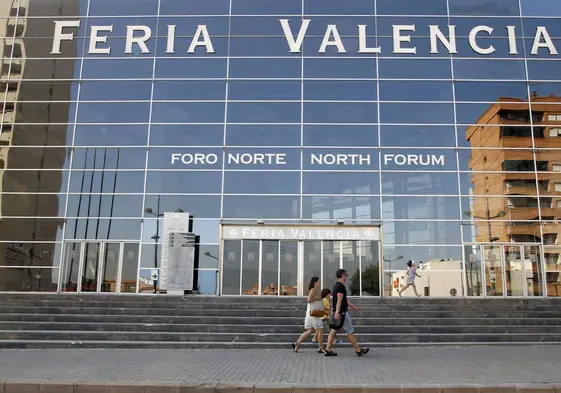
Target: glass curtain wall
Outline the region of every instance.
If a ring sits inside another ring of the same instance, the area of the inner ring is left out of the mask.
[[[64,291],[68,282],[62,262],[80,257],[68,242],[138,244],[137,264],[126,261],[128,292],[150,292],[152,271],[161,267],[162,214],[180,209],[193,215],[199,243],[196,292],[216,294],[221,222],[312,223],[382,223],[383,282],[379,293],[394,296],[408,259],[421,263],[431,278],[431,297],[437,289],[445,296],[477,296],[486,293],[487,265],[483,249],[471,254],[471,244],[525,244],[536,249],[542,269],[531,276],[544,281],[548,296],[561,296],[560,224],[561,194],[561,93],[559,28],[561,9],[555,0],[430,1],[404,0],[285,0],[281,1],[231,0],[199,1],[160,0],[17,0],[0,5],[1,78],[0,211],[0,291]],[[272,250],[246,249],[223,261],[226,269],[243,277],[257,257]],[[343,243],[343,265],[356,272],[357,250]],[[251,292],[256,281],[273,279],[271,271],[256,272],[242,287]],[[293,276],[281,272],[275,287],[294,286]],[[541,293],[530,283],[522,272],[525,293]],[[290,244],[276,252],[288,259]],[[309,267],[327,259],[332,254],[324,253]],[[363,257],[375,254],[363,247]],[[236,290],[228,281],[225,292]]]

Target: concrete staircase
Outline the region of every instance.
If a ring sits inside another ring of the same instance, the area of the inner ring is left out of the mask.
[[[0,348],[281,348],[289,348],[302,331],[305,308],[305,299],[262,297],[174,297],[83,295],[48,295],[2,294],[0,298]],[[361,344],[371,346],[511,344],[561,343],[561,299],[387,299],[357,299],[353,301],[362,309],[353,315],[355,327]]]

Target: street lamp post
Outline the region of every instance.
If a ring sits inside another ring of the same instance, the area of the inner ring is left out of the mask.
[[[160,212],[160,200],[162,196],[158,195],[157,202],[157,208],[155,213],[152,208],[146,207],[144,211],[146,215],[151,215],[157,218],[156,223],[156,231],[155,235],[150,238],[154,240],[155,244],[154,259],[154,269],[158,270],[158,242],[160,238],[159,233],[159,218],[163,217],[165,214]],[[157,292],[157,280],[153,280],[153,293],[156,294]],[[184,212],[180,207],[174,211],[177,213],[182,213]]]
[[[391,268],[393,262],[403,259],[403,256],[400,256],[394,259],[387,259],[384,257],[383,256],[383,261],[388,263],[389,264],[390,282],[390,288],[389,295],[392,296],[393,290],[393,282],[391,274],[392,270],[392,266]]]
[[[219,273],[219,269],[217,269],[216,272],[216,283],[215,294],[218,295],[219,295],[219,278],[220,280]],[[204,253],[204,255],[217,261],[219,261],[219,258],[213,255],[209,252],[208,251]],[[199,286],[200,288],[200,285]]]

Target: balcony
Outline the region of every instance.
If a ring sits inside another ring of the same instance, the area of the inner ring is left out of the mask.
[[[18,19],[16,24],[16,19],[10,19],[8,25],[7,24],[6,35],[9,37],[14,37],[18,38],[23,36],[25,32],[25,25],[24,20],[20,19]]]
[[[20,7],[12,7],[10,10],[10,17],[25,17],[27,14],[27,8],[22,6],[18,6]]]
[[[536,207],[508,207],[504,210],[508,213],[506,217],[510,220],[517,221],[531,220],[535,219],[539,217],[539,209]]]
[[[505,225],[505,231],[507,235],[511,236],[522,235],[526,235],[538,238],[540,237],[540,222],[536,221],[536,222],[521,223],[517,225]]]
[[[5,46],[4,47],[4,57],[7,58],[22,58],[23,56],[23,46],[21,42],[10,40],[12,42],[6,42]]]

